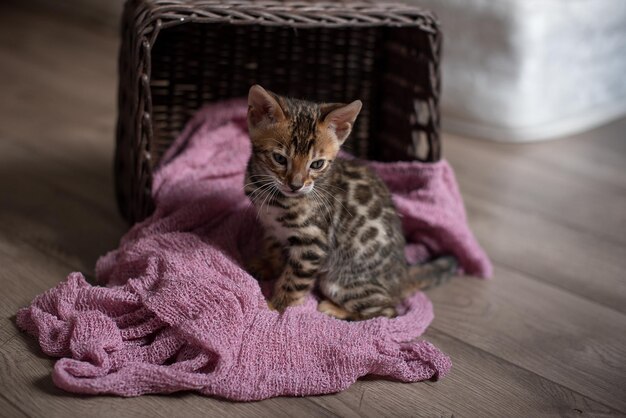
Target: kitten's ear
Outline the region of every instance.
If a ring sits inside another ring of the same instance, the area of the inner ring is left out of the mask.
[[[356,119],[362,107],[362,103],[359,99],[347,105],[331,105],[334,109],[329,112],[324,118],[324,121],[327,125],[336,135],[340,143],[343,143],[349,135]]]
[[[286,119],[282,109],[276,99],[267,91],[259,85],[254,85],[249,89],[248,100],[248,122],[251,127],[255,127],[264,122],[274,123]]]

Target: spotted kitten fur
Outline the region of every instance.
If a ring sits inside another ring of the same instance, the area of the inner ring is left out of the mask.
[[[392,317],[396,315],[395,307],[399,300],[420,288],[428,287],[448,277],[457,267],[453,257],[443,257],[421,266],[408,266],[404,257],[405,242],[399,219],[387,188],[380,178],[364,165],[337,157],[340,147],[349,135],[362,105],[358,100],[348,104],[319,104],[278,96],[255,84],[249,91],[248,126],[252,144],[252,154],[247,167],[244,190],[255,206],[265,231],[264,248],[251,267],[253,274],[262,279],[277,279],[270,307],[282,312],[285,308],[302,303],[309,292],[317,285],[325,299],[319,305],[319,310],[337,318],[359,320],[380,316]]]

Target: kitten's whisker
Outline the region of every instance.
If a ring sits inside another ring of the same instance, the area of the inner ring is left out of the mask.
[[[276,194],[279,192],[277,188],[274,188],[272,192],[272,194],[269,199],[267,209],[269,213],[269,206],[274,198],[275,198]]]
[[[266,183],[270,181],[270,179],[263,179],[259,180],[253,180],[249,182],[244,184],[244,186],[260,183],[262,184]]]
[[[255,189],[250,193],[251,195],[258,191],[266,189],[267,187],[272,185],[272,182],[267,182],[260,186]]]
[[[263,209],[263,207],[271,195],[273,191],[273,188],[269,188],[265,194],[265,195],[259,209],[259,212],[262,213]]]
[[[272,187],[272,183],[264,185],[264,186],[253,191],[249,196],[250,199],[256,202],[256,199],[265,195],[265,192],[271,189]]]
[[[269,213],[269,209],[270,205],[276,194],[277,192],[278,194],[278,190],[275,186],[272,190],[266,205],[266,213]]]
[[[254,174],[256,175],[252,175],[248,176],[250,179],[259,177],[266,178],[272,178],[274,177],[270,175],[260,174]]]
[[[266,202],[269,196],[274,192],[275,188],[270,187],[265,195],[265,197],[263,201],[260,206],[259,211],[260,212],[262,211],[263,207],[263,206]]]
[[[328,220],[329,224],[332,224],[332,218],[330,215],[329,210],[331,206],[329,201],[323,198],[321,194],[317,191],[314,189],[312,190],[314,198],[320,203],[322,207],[321,208],[322,213],[324,216],[324,218]]]
[[[271,183],[271,181],[266,181],[262,183],[261,181],[255,181],[248,183],[244,184],[243,189],[244,189],[248,186],[256,185],[259,184],[259,188],[260,187],[267,184]]]
[[[251,183],[258,183],[262,186],[264,186],[268,184],[272,184],[273,182],[273,180],[258,180],[254,182]]]
[[[328,183],[318,186],[320,187],[325,186],[330,187],[334,187],[332,188],[337,189],[346,193],[349,193],[344,189],[342,188],[332,184]]]
[[[267,185],[263,188],[261,188],[254,191],[256,192],[251,193],[250,198],[256,202],[259,198],[261,198],[266,194],[264,193],[268,191],[271,189],[271,185]]]
[[[264,190],[252,199],[255,205],[256,206],[257,206],[259,200],[264,196],[267,191],[267,190],[268,189]],[[260,208],[258,207],[256,207],[256,215],[257,221],[261,220],[260,219]]]
[[[314,201],[314,202],[320,204],[322,206],[323,206],[318,198],[318,196],[314,188],[311,192],[312,192],[311,198],[312,197]],[[323,212],[322,213],[323,215]]]
[[[354,217],[354,216],[345,206],[342,202],[329,191],[320,186],[319,188],[320,192],[323,192],[330,196],[337,201],[348,214],[352,217]]]
[[[250,180],[250,183],[247,184],[259,182],[270,181],[274,180],[274,177],[269,175],[251,175],[244,179],[246,180]]]

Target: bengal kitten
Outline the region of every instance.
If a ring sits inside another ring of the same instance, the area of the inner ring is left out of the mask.
[[[265,231],[263,250],[250,268],[258,279],[277,279],[269,306],[281,312],[287,307],[300,304],[316,284],[326,299],[319,304],[319,310],[341,319],[362,320],[378,316],[395,317],[397,302],[415,291],[434,285],[450,276],[457,268],[454,257],[442,257],[424,265],[408,266],[404,256],[405,242],[400,222],[387,187],[372,170],[358,162],[337,157],[340,147],[349,135],[362,105],[359,100],[347,104],[320,104],[278,96],[255,84],[249,91],[248,127],[252,145],[252,154],[247,166],[244,190],[255,206]]]

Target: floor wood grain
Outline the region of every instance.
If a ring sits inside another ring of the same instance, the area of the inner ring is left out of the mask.
[[[15,328],[14,313],[37,295],[53,286],[75,269],[92,276],[96,257],[115,247],[126,226],[116,212],[111,176],[115,112],[117,33],[105,27],[96,28],[64,16],[28,11],[2,2],[0,12],[0,286],[0,417],[42,417],[303,416],[379,417],[384,416],[626,416],[626,146],[626,118],[582,135],[547,143],[523,145],[497,144],[450,136],[444,137],[444,152],[456,171],[472,228],[496,264],[494,280],[454,279],[449,285],[430,291],[437,318],[424,336],[453,357],[453,371],[440,382],[408,384],[365,378],[340,394],[307,398],[280,398],[245,404],[207,398],[191,393],[123,399],[104,396],[91,397],[70,395],[56,388],[49,377],[54,361],[41,354],[35,341]]]

